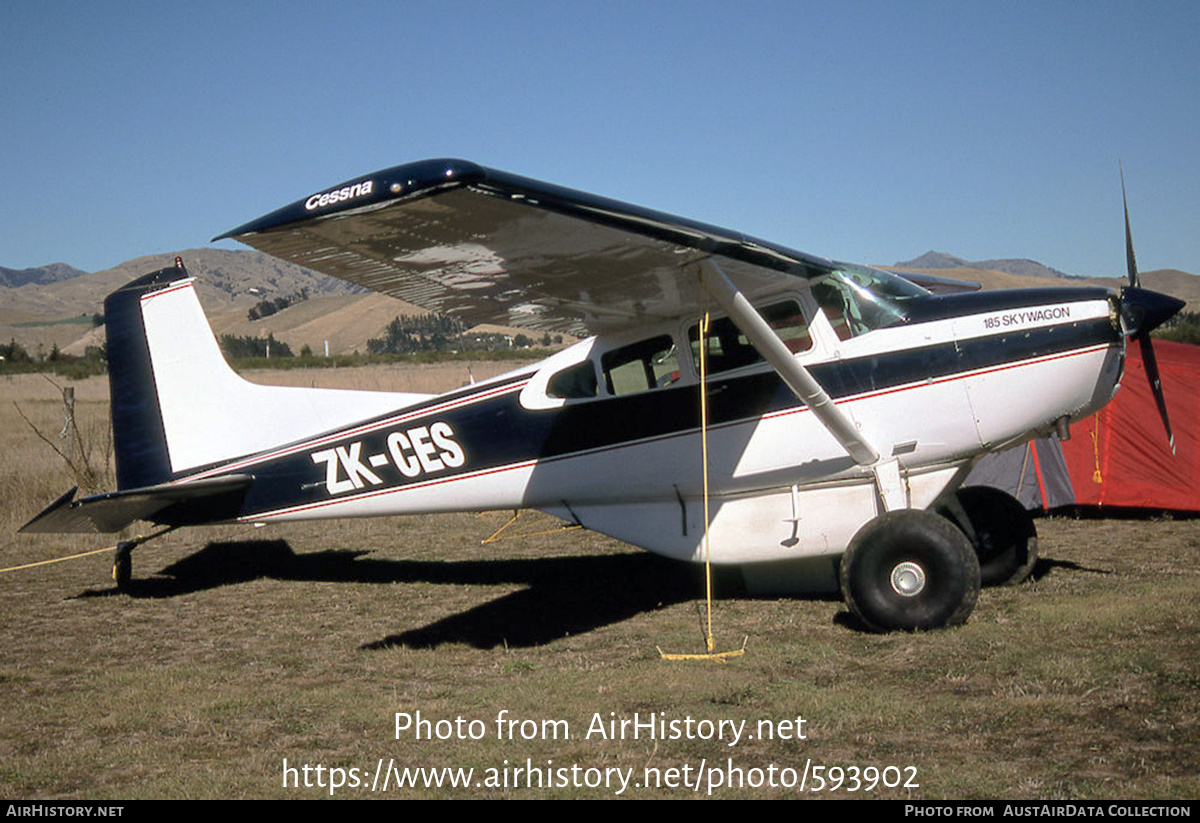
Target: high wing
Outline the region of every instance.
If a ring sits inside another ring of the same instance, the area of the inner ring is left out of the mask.
[[[777,290],[792,278],[814,278],[835,268],[834,262],[724,229],[452,159],[438,159],[397,166],[324,190],[213,239],[232,238],[272,255],[461,320],[470,325],[487,323],[583,336],[698,311],[702,298],[693,264],[711,255],[746,296]]]

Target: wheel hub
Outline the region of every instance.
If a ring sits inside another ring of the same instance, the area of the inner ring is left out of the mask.
[[[914,597],[922,592],[926,584],[926,574],[921,566],[911,561],[907,561],[899,564],[893,568],[890,577],[890,581],[893,591],[904,597]]]

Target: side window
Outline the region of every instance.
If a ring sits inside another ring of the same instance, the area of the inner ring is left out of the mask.
[[[593,364],[589,359],[583,362],[573,365],[553,375],[548,382],[546,392],[549,397],[571,399],[596,397],[598,390],[597,378]]]
[[[845,292],[828,283],[818,283],[812,287],[812,292],[839,339],[844,341],[857,334],[862,332],[862,323],[856,322],[856,313],[852,308],[852,303]]]
[[[620,395],[660,388],[674,383],[680,377],[677,351],[670,335],[661,335],[607,352],[601,356],[601,365],[608,392],[613,395]]]
[[[706,355],[710,374],[725,371],[761,362],[762,358],[752,344],[729,318],[719,318],[710,322],[706,342]],[[812,344],[807,325],[798,303],[793,299],[756,308],[779,336],[790,351],[796,353],[807,351]],[[699,323],[690,327],[688,335],[693,357],[698,369],[700,351],[699,340]]]

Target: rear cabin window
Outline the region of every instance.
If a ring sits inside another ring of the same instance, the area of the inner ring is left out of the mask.
[[[716,373],[762,362],[762,358],[749,340],[729,318],[719,318],[710,322],[706,342],[706,354],[709,373]],[[797,353],[809,350],[812,344],[807,325],[798,303],[792,299],[756,308],[792,353]],[[699,336],[699,324],[694,324],[688,331],[689,342],[698,372],[700,352]]]
[[[547,385],[547,396],[554,398],[572,399],[585,398],[597,397],[598,385],[595,370],[592,361],[588,360],[562,370],[551,377]]]
[[[608,394],[616,396],[660,388],[673,384],[680,378],[678,357],[672,336],[662,335],[606,352],[601,357],[601,366]]]

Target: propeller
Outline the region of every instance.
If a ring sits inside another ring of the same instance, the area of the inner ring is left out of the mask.
[[[1127,268],[1129,285],[1121,289],[1121,322],[1125,334],[1139,342],[1144,366],[1158,410],[1164,426],[1172,453],[1175,454],[1175,443],[1169,420],[1158,367],[1151,340],[1150,332],[1168,320],[1184,307],[1184,302],[1167,295],[1141,288],[1132,239],[1123,173],[1119,163],[1124,213]]]

